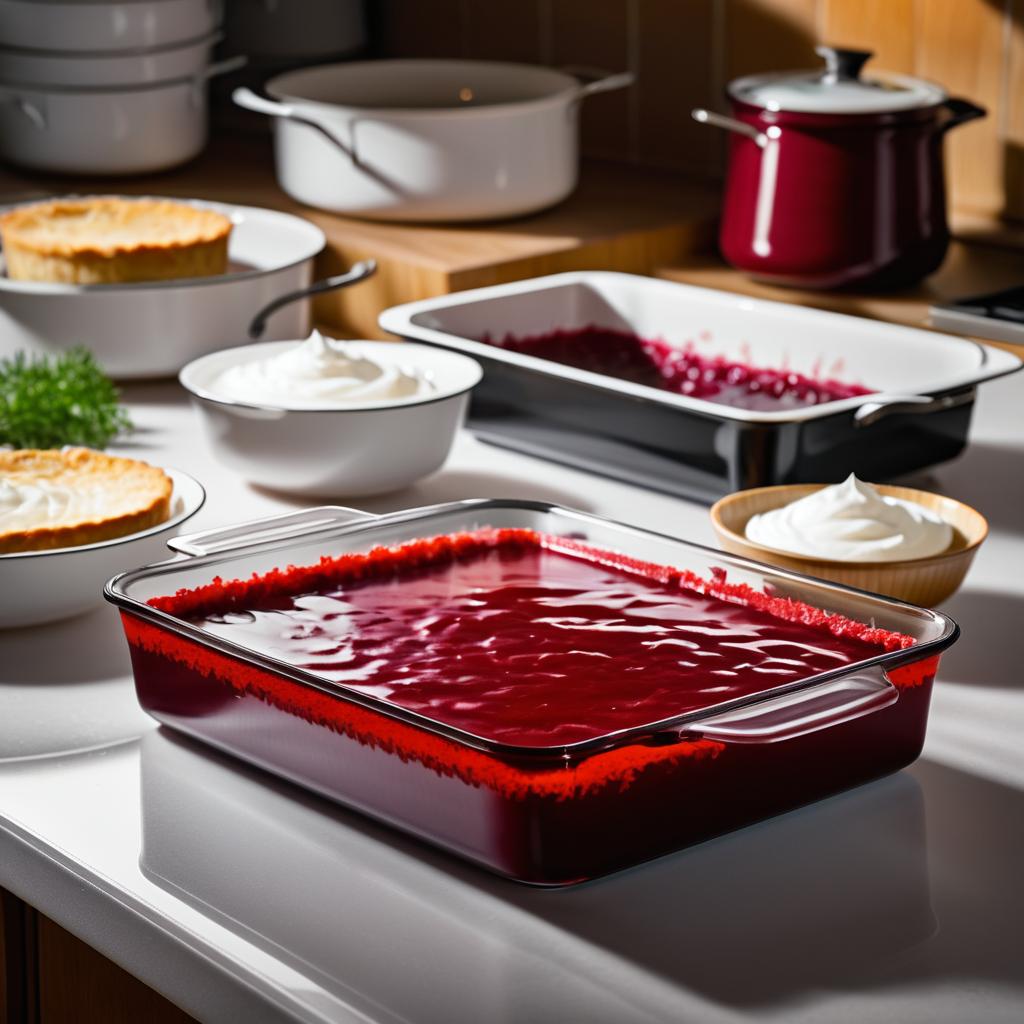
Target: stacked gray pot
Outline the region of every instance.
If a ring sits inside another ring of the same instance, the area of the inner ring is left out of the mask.
[[[207,140],[207,81],[211,76],[239,65],[245,58],[237,58],[227,66],[210,63],[213,48],[220,38],[221,4],[215,0],[0,0],[0,158],[34,169],[77,174],[116,175],[146,173],[178,165],[199,154]]]

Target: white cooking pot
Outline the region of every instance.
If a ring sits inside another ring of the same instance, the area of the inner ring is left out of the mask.
[[[188,362],[210,352],[257,339],[286,340],[306,337],[311,327],[307,296],[357,282],[373,272],[373,262],[355,265],[350,272],[311,285],[314,258],[327,243],[321,229],[301,218],[272,210],[215,203],[193,203],[225,213],[234,223],[229,245],[229,273],[218,277],[120,285],[73,285],[15,281],[0,275],[0,359],[21,352],[50,355],[82,344],[91,350],[104,371],[118,379],[167,377],[175,374]]]
[[[212,48],[222,38],[220,33],[210,33],[201,38],[157,49],[131,50],[102,53],[81,53],[0,47],[0,81],[18,86],[33,85],[44,86],[126,87],[185,78],[201,72],[209,65]]]
[[[161,47],[207,35],[216,28],[221,19],[222,0],[68,0],[0,0],[0,38],[6,46],[27,47],[55,51],[94,52]]]
[[[206,83],[211,77],[242,67],[246,58],[239,57],[211,66],[191,76],[166,82],[130,86],[89,88],[78,86],[29,85],[0,85],[0,158],[36,170],[83,175],[119,175],[148,173],[176,166],[196,157],[207,141],[207,110]]]
[[[525,214],[555,204],[573,192],[578,176],[578,107],[585,96],[630,85],[635,77],[630,73],[612,75],[584,84],[568,73],[547,68],[508,63],[438,60],[382,60],[320,66],[279,75],[266,84],[267,100],[244,88],[234,91],[235,102],[248,109],[276,116],[276,158],[279,183],[292,198],[319,208],[373,219],[428,221],[491,219]]]

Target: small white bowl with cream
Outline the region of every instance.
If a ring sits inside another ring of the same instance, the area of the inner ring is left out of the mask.
[[[466,412],[470,392],[483,375],[479,364],[467,356],[411,342],[339,341],[314,333],[304,341],[267,342],[218,351],[187,364],[178,377],[201,414],[207,436],[219,460],[254,484],[307,497],[364,496],[398,490],[442,467]]]
[[[934,605],[951,596],[961,584],[977,550],[988,533],[985,518],[969,506],[941,495],[904,487],[865,483],[852,475],[843,483],[832,485],[799,484],[743,490],[719,500],[709,511],[722,548],[757,560],[922,605]]]

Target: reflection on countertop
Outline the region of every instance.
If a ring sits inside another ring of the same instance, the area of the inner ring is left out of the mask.
[[[103,606],[90,613],[58,623],[0,632],[0,762],[60,755],[108,746],[130,740],[153,728],[153,721],[141,711],[135,697],[127,647],[114,609]]]
[[[924,798],[918,781],[904,773],[605,880],[564,891],[539,891],[497,879],[161,728],[142,740],[143,872],[149,879],[324,984],[398,1019],[437,1021],[493,1019],[495,1006],[515,1006],[514,1020],[556,1019],[518,1001],[537,997],[537,957],[558,973],[561,1005],[590,1006],[588,1020],[660,1019],[665,1005],[621,1005],[622,991],[603,991],[602,975],[580,951],[595,947],[706,999],[735,1007],[797,1003],[817,989],[855,987],[892,958],[929,941],[937,928],[930,898]],[[424,987],[423,977],[451,975],[455,965],[474,985]]]

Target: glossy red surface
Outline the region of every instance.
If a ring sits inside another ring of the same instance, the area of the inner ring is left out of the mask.
[[[450,559],[443,550],[425,562],[416,544],[395,550],[391,570],[368,577],[350,565],[312,589],[293,595],[260,594],[190,620],[207,632],[442,723],[497,742],[528,746],[569,744],[661,720],[782,685],[877,655],[882,647],[813,625],[782,620],[762,611],[616,565],[601,554],[564,548],[556,540],[522,534],[493,537],[460,557]]]
[[[582,328],[561,330],[527,336],[507,335],[499,339],[486,336],[481,340],[497,347],[664,390],[725,405],[760,411],[775,411],[804,407],[848,397],[870,394],[871,390],[859,384],[813,378],[786,369],[753,367],[747,363],[701,355],[692,343],[681,348],[657,339],[645,339],[630,332],[590,325]]]
[[[818,115],[767,111],[734,100],[733,117],[764,132],[770,128],[778,134],[762,148],[753,139],[737,134],[730,135],[729,162],[719,239],[722,256],[739,270],[777,283],[812,288],[839,288],[855,286],[894,287],[909,284],[934,271],[941,264],[949,243],[942,150],[944,131],[953,123],[942,106],[896,116]]]

